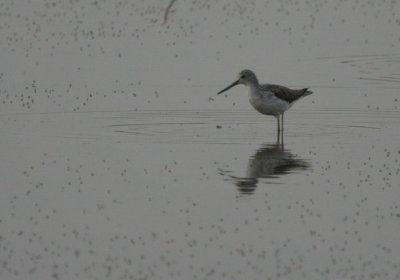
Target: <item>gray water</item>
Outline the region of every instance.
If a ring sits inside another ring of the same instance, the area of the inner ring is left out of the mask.
[[[0,279],[325,279],[329,280],[400,279],[400,110],[400,4],[396,1],[245,1],[46,1],[10,1],[0,2]],[[302,99],[285,114],[284,147],[276,144],[276,119],[258,114],[250,106],[246,89],[240,85],[220,97],[216,93],[235,80],[237,73],[245,67],[254,70],[261,82],[279,83],[294,88],[309,87],[315,93]]]

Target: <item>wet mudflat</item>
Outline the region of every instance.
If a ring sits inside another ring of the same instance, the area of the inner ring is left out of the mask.
[[[184,3],[177,0],[163,6],[156,1],[133,4],[122,2],[116,5],[106,2],[21,4],[5,1],[1,3],[0,134],[0,279],[358,279],[396,279],[400,277],[400,122],[399,97],[400,69],[398,4],[385,2],[363,5],[351,1],[333,5],[317,1],[307,5],[297,2],[282,4],[257,2],[234,6],[229,3]],[[285,115],[284,146],[276,142],[276,119],[258,114],[248,104],[246,89],[240,86],[223,96],[214,95],[231,82],[242,68],[254,68],[261,82],[272,82],[294,87],[310,87],[315,93],[296,103]]]

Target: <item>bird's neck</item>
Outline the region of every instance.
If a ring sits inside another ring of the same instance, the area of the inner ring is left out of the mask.
[[[250,92],[254,93],[259,91],[258,90],[259,86],[258,81],[254,81],[248,84],[247,85],[250,91]]]

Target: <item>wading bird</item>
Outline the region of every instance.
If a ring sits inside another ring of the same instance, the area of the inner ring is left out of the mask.
[[[288,110],[294,103],[303,97],[312,94],[312,91],[309,91],[308,88],[298,89],[290,89],[281,85],[269,84],[260,84],[256,75],[250,70],[244,70],[239,73],[239,78],[229,86],[217,93],[218,95],[237,85],[242,84],[248,87],[250,91],[250,102],[254,109],[261,113],[261,114],[274,116],[277,120],[277,139],[283,143],[283,120],[284,112]]]

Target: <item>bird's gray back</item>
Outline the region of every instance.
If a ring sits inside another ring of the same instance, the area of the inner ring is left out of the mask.
[[[289,103],[291,103],[299,99],[304,96],[308,95],[312,93],[311,91],[308,91],[308,88],[298,89],[291,89],[287,87],[279,85],[273,84],[264,84],[260,85],[260,91],[266,91],[271,92],[277,97]]]

